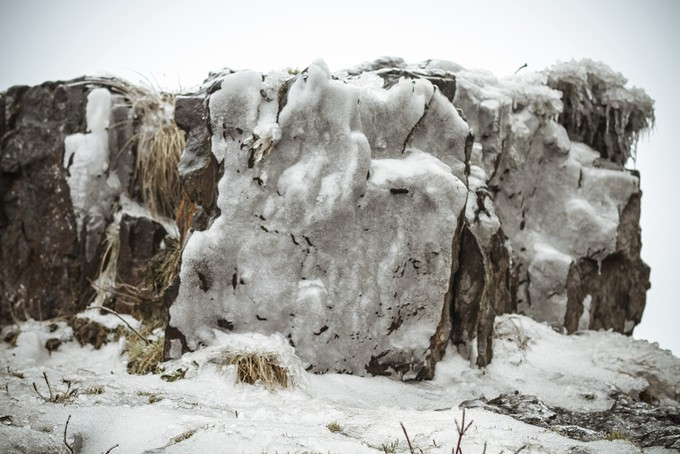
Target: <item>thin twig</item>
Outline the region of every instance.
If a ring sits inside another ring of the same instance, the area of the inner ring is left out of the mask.
[[[119,447],[119,444],[117,444],[113,446],[106,451],[105,454],[108,454],[113,450],[118,447]]]
[[[46,372],[43,372],[44,379],[47,385],[50,396],[50,401],[54,401],[54,397],[51,386],[48,379]]]
[[[71,454],[75,454],[74,451],[73,447],[67,442],[67,433],[68,427],[71,417],[71,415],[69,415],[66,422],[64,430],[63,441],[66,446],[69,450]]]
[[[34,381],[33,383],[33,387],[35,391],[38,395],[41,398],[45,401],[49,401],[49,399],[42,395],[38,389]]]
[[[404,425],[400,421],[400,424],[406,438],[410,451],[411,454],[414,454],[414,450],[412,446],[406,429]]]
[[[113,314],[126,324],[128,328],[132,331],[149,346],[151,342],[143,336],[135,329],[119,314],[115,311],[111,309],[101,306],[95,307],[90,307],[86,310],[93,310],[98,309]]]
[[[470,428],[474,421],[472,419],[466,427],[465,422],[465,408],[463,408],[462,420],[460,426],[457,420],[454,419],[457,431],[459,436],[456,448],[453,452],[453,454],[462,454],[462,451],[460,447],[463,437],[469,428]]]
[[[521,70],[527,67],[528,67],[528,63],[525,63],[517,69],[514,74],[516,74]]]

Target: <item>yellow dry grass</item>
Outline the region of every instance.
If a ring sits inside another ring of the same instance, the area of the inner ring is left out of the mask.
[[[159,373],[162,371],[160,367],[163,357],[164,337],[160,336],[156,339],[147,343],[133,332],[126,336],[126,340],[128,356],[128,362],[127,367],[128,373],[138,375],[144,375],[150,373]],[[156,322],[144,326],[140,333],[143,338],[148,339],[152,332],[158,327],[164,324],[164,320],[157,320]]]
[[[181,153],[185,145],[185,139],[184,134],[173,121],[167,122],[160,121],[153,127],[145,127],[133,137],[137,145],[135,172],[135,181],[139,186],[144,204],[148,206],[153,213],[174,218],[181,198],[181,184],[178,169]]]
[[[286,388],[289,386],[289,377],[288,370],[280,365],[278,358],[275,354],[269,353],[242,352],[225,354],[222,359],[222,365],[232,365],[236,366],[237,383],[255,384],[260,383],[268,389],[272,390],[279,386]]]
[[[142,86],[138,86],[117,78],[94,78],[83,82],[100,85],[115,93],[121,94],[131,106],[134,121],[135,133],[126,146],[135,148],[136,158],[134,180],[140,191],[143,203],[148,206],[153,213],[173,218],[181,197],[181,185],[178,170],[179,160],[185,145],[184,132],[175,124],[173,116],[175,97],[171,94]]]

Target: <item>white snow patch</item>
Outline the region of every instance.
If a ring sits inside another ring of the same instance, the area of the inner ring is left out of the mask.
[[[588,295],[584,298],[583,303],[583,311],[578,323],[578,330],[583,331],[588,329],[590,325],[590,314],[592,299],[592,295]]]
[[[146,452],[298,452],[377,453],[383,444],[396,444],[397,452],[409,452],[399,422],[403,422],[415,447],[429,453],[450,453],[456,442],[454,419],[460,420],[459,402],[482,396],[489,398],[516,391],[537,396],[547,404],[577,411],[606,410],[612,403],[608,396],[612,389],[635,393],[648,385],[639,372],[652,373],[667,383],[679,385],[680,360],[646,342],[611,332],[585,332],[576,336],[559,335],[549,327],[515,314],[497,318],[494,361],[484,370],[472,366],[451,348],[438,366],[434,381],[402,383],[383,377],[359,377],[339,374],[311,375],[302,370],[292,348],[282,336],[245,335],[216,332],[214,344],[164,365],[166,370],[187,369],[186,378],[169,384],[156,375],[128,376],[118,345],[108,344],[97,350],[68,341],[50,355],[41,350],[43,336],[50,334],[46,323],[28,322],[21,325],[20,346],[14,348],[0,343],[1,375],[8,391],[0,393],[0,407],[12,417],[12,425],[0,425],[1,446],[26,446],[40,453],[61,445],[66,418],[71,415],[68,437],[82,441],[82,453],[102,453],[118,443],[120,452],[132,454]],[[487,452],[514,451],[527,444],[525,452],[569,452],[576,448],[594,453],[639,453],[639,449],[627,441],[578,442],[556,433],[479,409],[469,409],[466,417],[475,421],[463,442],[464,452],[481,452],[487,442]],[[274,352],[299,381],[294,388],[270,392],[261,386],[235,385],[233,373],[212,359],[226,352]],[[34,394],[33,381],[44,391],[43,371],[58,391],[63,391],[62,377],[70,380],[82,392],[66,405],[45,403]],[[5,365],[26,375],[24,380],[7,374]],[[340,425],[342,433],[331,433],[325,426],[333,421]],[[88,394],[82,391],[92,387],[102,387],[102,394]],[[53,335],[63,336],[67,329],[62,325]]]

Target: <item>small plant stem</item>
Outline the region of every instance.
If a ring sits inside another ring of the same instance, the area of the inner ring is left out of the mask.
[[[413,453],[415,452],[412,446],[406,429],[403,423],[400,422],[400,424],[406,438],[410,451],[411,454],[415,454]]]
[[[64,430],[63,441],[66,446],[69,450],[71,454],[75,454],[74,453],[73,447],[67,442],[67,433],[68,427],[71,417],[71,415],[69,415],[66,422]]]
[[[126,324],[129,329],[133,332],[148,345],[152,344],[149,340],[144,337],[135,329],[119,314],[115,311],[111,309],[101,306],[93,307],[87,308],[87,310],[93,310],[97,309],[102,310],[116,316],[117,317]]]
[[[50,401],[52,401],[54,400],[54,396],[52,391],[51,386],[48,379],[46,372],[43,372],[44,379],[47,385],[50,396]]]

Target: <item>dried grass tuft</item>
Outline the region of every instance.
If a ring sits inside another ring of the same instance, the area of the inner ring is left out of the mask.
[[[260,383],[270,390],[274,389],[278,386],[285,388],[289,387],[290,379],[288,371],[285,367],[281,366],[278,357],[272,353],[245,352],[241,353],[226,354],[222,359],[222,366],[231,365],[236,366],[237,383],[255,384]]]
[[[184,132],[171,120],[154,120],[157,124],[151,127],[145,124],[139,132],[132,138],[136,141],[137,149],[135,171],[135,181],[139,186],[144,204],[148,206],[153,213],[174,218],[176,211],[181,199],[181,184],[178,169],[181,153],[185,145]],[[156,117],[156,114],[146,114],[144,118]]]
[[[175,100],[174,95],[162,92],[151,87],[136,85],[117,78],[93,78],[81,83],[100,85],[115,93],[122,95],[131,106],[136,132],[126,146],[135,148],[136,160],[134,180],[141,193],[142,202],[155,214],[173,218],[181,198],[181,186],[178,169],[179,160],[185,145],[185,134],[176,124],[173,117]]]
[[[181,259],[182,247],[180,239],[171,237],[165,237],[165,248],[158,252],[155,256],[151,258],[148,264],[147,285],[153,288],[154,293],[159,299],[163,294],[164,290],[170,285],[176,276]]]
[[[162,372],[160,365],[163,359],[164,336],[160,336],[154,340],[150,341],[146,341],[155,329],[163,324],[163,321],[159,320],[154,323],[145,326],[141,331],[142,338],[132,333],[126,336],[128,357],[127,369],[129,374],[138,375],[145,375],[151,373],[156,374]]]

